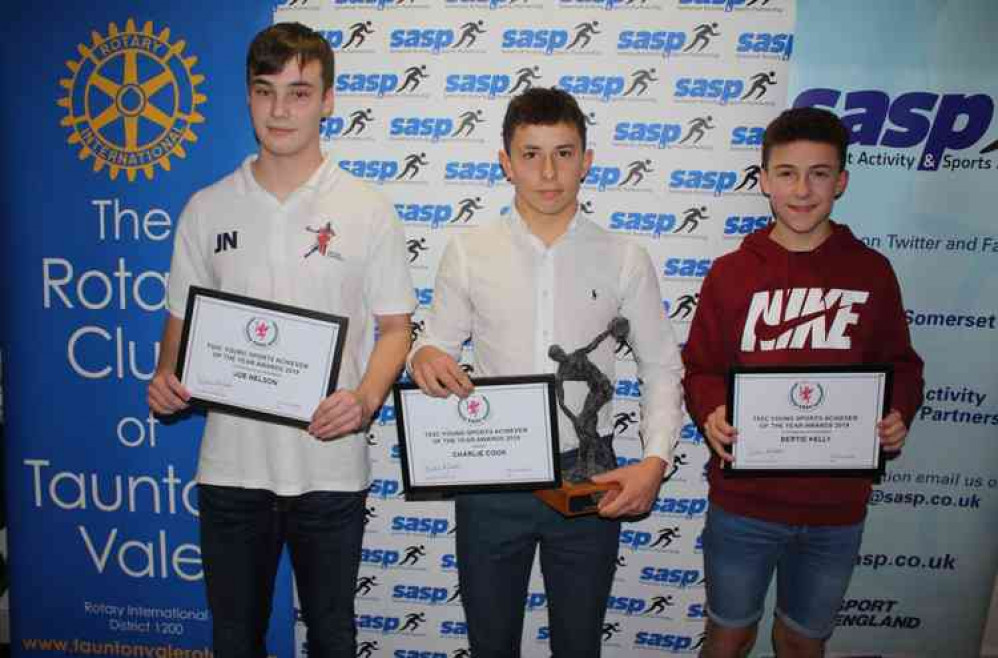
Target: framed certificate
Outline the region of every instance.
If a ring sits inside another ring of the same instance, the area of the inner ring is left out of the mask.
[[[737,471],[875,472],[881,467],[881,454],[876,425],[888,412],[893,370],[889,365],[778,367],[735,367],[729,374],[727,421],[739,430],[732,452],[735,461],[728,467]]]
[[[348,325],[347,318],[247,297],[192,286],[189,292],[177,366],[177,377],[190,392],[192,404],[269,421],[306,428],[319,402],[335,389]]]
[[[426,395],[413,384],[398,384],[393,387],[404,489],[409,494],[495,490],[532,490],[560,486],[559,448],[554,375],[474,378],[474,393],[463,399],[453,395],[445,399]]]

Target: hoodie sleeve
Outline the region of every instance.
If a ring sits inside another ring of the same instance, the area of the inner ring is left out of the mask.
[[[910,428],[916,412],[922,402],[924,382],[923,377],[923,362],[912,346],[898,282],[891,266],[886,262],[886,271],[883,276],[884,288],[882,292],[882,303],[878,308],[878,319],[877,326],[881,334],[874,342],[874,359],[879,362],[892,364],[894,369],[892,392],[890,407],[899,410],[907,427]]]
[[[715,266],[708,274],[701,288],[699,302],[682,355],[685,368],[683,383],[687,411],[695,423],[702,426],[707,416],[719,406],[726,404],[727,392],[727,371],[732,364],[731,353],[732,346],[725,343],[725,323],[723,303],[717,282],[718,270]]]

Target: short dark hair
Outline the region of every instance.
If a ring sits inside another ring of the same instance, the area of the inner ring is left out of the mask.
[[[552,125],[560,123],[568,123],[576,128],[580,136],[583,152],[586,148],[586,139],[587,135],[586,118],[574,97],[567,92],[554,88],[533,87],[513,98],[509,103],[503,122],[502,133],[504,149],[509,155],[512,139],[516,128],[521,125]]]
[[[836,148],[839,158],[839,169],[844,171],[847,158],[847,148],[850,137],[849,131],[835,114],[828,110],[814,107],[801,107],[785,110],[767,126],[764,134],[762,148],[762,168],[767,168],[772,148],[778,146],[798,141],[807,141],[828,144]]]
[[[300,23],[293,22],[276,23],[258,33],[249,46],[246,63],[247,85],[255,76],[279,73],[291,59],[296,59],[301,69],[313,61],[319,61],[321,65],[324,92],[332,87],[335,75],[334,54],[329,44],[319,33]]]

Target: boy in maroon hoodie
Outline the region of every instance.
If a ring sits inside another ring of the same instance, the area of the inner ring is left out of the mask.
[[[745,656],[753,645],[769,582],[777,571],[777,599],[773,632],[773,645],[779,657],[821,657],[850,578],[860,543],[871,477],[775,476],[731,476],[720,468],[722,461],[733,461],[727,450],[737,438],[737,429],[726,422],[727,372],[733,366],[892,363],[894,375],[889,414],[877,424],[881,447],[889,454],[900,450],[922,396],[922,362],[911,346],[897,282],[888,260],[859,241],[846,226],[829,220],[834,202],[847,188],[846,151],[850,134],[833,113],[815,108],[798,108],[785,111],[767,127],[762,148],[762,189],[770,200],[774,223],[748,236],[737,251],[717,259],[703,284],[699,304],[684,351],[686,407],[714,452],[709,466],[710,506],[703,535],[709,620],[702,657]],[[804,314],[790,299],[809,295],[820,295],[826,304],[820,313]]]

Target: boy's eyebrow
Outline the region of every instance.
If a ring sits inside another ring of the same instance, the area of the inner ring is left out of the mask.
[[[553,146],[554,150],[560,150],[570,148],[574,149],[577,146],[573,143],[565,143]],[[525,150],[542,150],[543,147],[539,145],[530,144],[526,144],[521,147]]]
[[[258,76],[251,79],[251,84],[271,87],[275,87],[274,83],[262,77]],[[315,86],[311,82],[304,80],[297,80],[287,84],[290,87],[307,87],[311,88]]]

